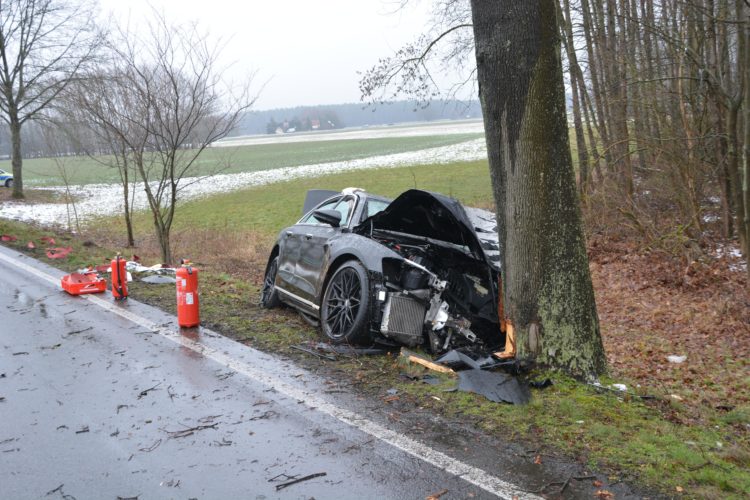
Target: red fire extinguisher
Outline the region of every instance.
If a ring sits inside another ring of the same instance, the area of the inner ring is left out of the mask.
[[[189,261],[183,260],[182,266],[176,270],[177,315],[179,327],[191,327],[199,325],[200,321],[199,314],[198,279],[198,269],[194,268],[190,265]]]
[[[122,258],[119,252],[111,262],[111,266],[112,294],[115,300],[122,300],[126,299],[128,295],[127,284],[126,260]]]

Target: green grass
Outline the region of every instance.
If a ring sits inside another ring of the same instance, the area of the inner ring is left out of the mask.
[[[326,141],[252,145],[247,146],[212,148],[206,149],[199,158],[191,175],[204,175],[212,173],[237,173],[363,158],[372,156],[399,153],[454,144],[481,137],[480,133],[436,136],[341,140],[332,139]],[[61,167],[64,167],[71,185],[98,183],[111,183],[119,181],[118,170],[105,166],[90,158],[82,157],[25,159],[23,168],[25,185],[62,185]],[[10,161],[2,161],[0,168],[10,170]]]
[[[476,161],[442,165],[432,165],[361,171],[335,174],[317,178],[300,179],[213,196],[188,202],[180,206],[174,229],[193,228],[211,228],[219,230],[244,230],[272,234],[293,223],[300,217],[305,194],[308,189],[315,188],[338,190],[351,186],[361,187],[373,193],[394,197],[411,187],[440,192],[457,198],[469,205],[491,207],[493,203],[487,161]],[[141,214],[138,218],[143,227],[150,223],[147,215]]]
[[[694,426],[674,424],[663,418],[663,410],[638,400],[625,400],[613,394],[600,394],[591,388],[557,373],[535,373],[536,378],[551,377],[555,385],[542,391],[534,391],[532,402],[526,406],[498,405],[476,395],[458,392],[444,392],[456,383],[449,378],[444,378],[442,385],[432,386],[395,379],[390,381],[401,393],[410,395],[419,406],[427,407],[461,418],[470,418],[486,431],[534,441],[539,446],[533,453],[545,453],[551,450],[563,450],[570,456],[613,474],[613,478],[644,484],[674,495],[680,486],[688,497],[720,498],[743,498],[750,493],[750,462],[746,443],[733,443],[735,432],[716,418],[709,419],[712,425]],[[405,367],[412,371],[421,369]]]

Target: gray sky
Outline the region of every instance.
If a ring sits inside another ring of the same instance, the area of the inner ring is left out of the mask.
[[[137,23],[151,13],[150,5],[163,12],[167,18],[179,21],[196,21],[214,37],[220,37],[225,43],[222,65],[232,64],[230,77],[235,80],[257,69],[256,88],[263,82],[269,81],[254,107],[258,109],[359,101],[357,72],[367,69],[405,43],[415,39],[427,23],[429,2],[416,1],[396,13],[397,3],[391,0],[116,0],[100,0],[102,14]]]

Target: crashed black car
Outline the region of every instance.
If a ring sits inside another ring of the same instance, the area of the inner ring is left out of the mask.
[[[491,348],[503,344],[498,311],[500,264],[495,216],[491,212],[462,206],[457,200],[440,194],[419,190],[408,190],[392,201],[357,189],[347,189],[339,193],[315,190],[308,193],[303,216],[295,225],[282,230],[268,260],[260,303],[269,308],[284,304],[294,307],[313,324],[319,324],[325,337],[334,343],[365,344],[377,343],[412,346],[425,345],[434,354],[468,344],[482,344]]]

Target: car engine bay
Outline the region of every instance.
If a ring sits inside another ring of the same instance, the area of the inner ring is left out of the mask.
[[[386,258],[383,265],[385,293],[379,331],[385,337],[409,346],[417,346],[426,341],[431,352],[440,353],[469,344],[482,344],[490,347],[502,343],[497,310],[497,286],[498,274],[484,262],[476,259],[464,247],[423,237],[384,230],[373,230],[370,237],[399,254],[403,259]]]

